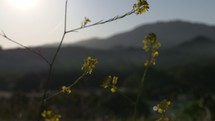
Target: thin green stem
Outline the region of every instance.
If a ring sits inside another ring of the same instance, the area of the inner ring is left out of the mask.
[[[67,88],[71,88],[75,85],[83,78],[88,74],[84,73],[76,79],[71,85],[67,86]],[[62,91],[64,90],[61,90],[45,98],[46,101],[64,92]]]
[[[67,8],[68,2],[68,0],[66,0],[65,6],[65,10],[64,21],[64,32],[62,36],[61,40],[55,53],[52,60],[51,64],[55,64],[54,63],[61,48],[65,37],[66,36],[66,32],[67,20],[67,10],[68,6]]]
[[[46,99],[45,101],[47,94],[49,84],[51,81],[52,67],[54,67],[50,64],[49,68],[48,77],[47,81],[45,85],[45,89],[42,97],[42,101],[40,107],[38,116],[38,120],[36,121],[40,121],[42,119],[41,114],[44,109],[45,109],[46,103]]]
[[[115,17],[105,20],[101,20],[95,23],[84,26],[82,26],[78,28],[66,31],[66,33],[69,33],[77,31],[83,29],[91,27],[98,25],[104,24],[118,20],[131,15],[134,14],[137,9],[132,9],[132,10],[124,14],[119,16],[115,16]]]
[[[8,40],[9,41],[14,43],[25,49],[25,50],[29,51],[38,56],[48,64],[50,64],[50,63],[47,58],[43,56],[40,52],[34,50],[18,42],[10,38],[3,32],[3,34],[0,34],[0,36],[1,36]]]
[[[51,76],[54,63],[59,52],[61,48],[61,46],[63,42],[64,38],[66,34],[66,26],[67,10],[68,0],[66,0],[65,5],[65,9],[64,24],[64,32],[62,36],[61,40],[57,49],[51,62],[49,65],[48,79],[47,80],[45,84],[45,88],[43,93],[42,100],[39,112],[38,119],[37,121],[41,121],[42,117],[41,114],[44,109],[45,109],[46,105],[46,100],[47,94],[51,80]]]
[[[134,121],[137,121],[137,116],[138,110],[137,112],[138,108],[137,110],[140,101],[140,97],[141,97],[143,91],[144,83],[146,76],[148,68],[148,66],[146,66],[146,67],[143,74],[139,87],[137,94],[137,95],[134,107]]]

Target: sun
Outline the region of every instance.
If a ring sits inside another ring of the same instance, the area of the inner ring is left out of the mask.
[[[13,7],[18,9],[25,10],[31,9],[37,6],[37,5],[39,1],[40,0],[8,0],[9,4],[13,6]]]

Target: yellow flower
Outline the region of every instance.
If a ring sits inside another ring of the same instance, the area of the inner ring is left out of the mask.
[[[147,1],[145,0],[138,0],[138,2],[133,5],[133,9],[137,10],[135,11],[136,15],[142,14],[146,12],[147,10],[148,12],[149,6],[149,5]]]
[[[56,114],[51,110],[44,110],[41,114],[42,118],[43,116],[44,121],[59,121],[61,117],[61,115],[57,114]]]
[[[118,77],[116,76],[108,76],[104,81],[102,85],[100,85],[104,88],[109,88],[112,93],[118,92],[117,91],[117,87],[116,86],[118,79]]]
[[[85,71],[85,73],[90,74],[92,74],[93,69],[94,69],[96,64],[98,63],[97,59],[96,59],[89,57],[86,59],[84,59],[84,64],[83,64],[81,69]]]
[[[118,77],[114,76],[113,75],[112,84],[115,85],[117,84]]]
[[[82,24],[82,27],[84,27],[89,23],[92,21],[88,18],[86,17],[85,16],[84,21]]]
[[[148,59],[145,61],[144,66],[146,66],[155,65],[156,63],[155,59],[159,54],[159,52],[157,51],[160,47],[161,46],[160,42],[158,42],[156,35],[153,33],[149,33],[149,34],[147,37],[146,35],[143,41],[143,47],[144,51],[149,53],[148,55]]]
[[[69,93],[71,93],[71,89],[69,87],[63,86],[61,87],[62,91],[62,92],[67,93],[71,94]]]
[[[153,109],[155,109],[153,110],[161,114],[165,113],[170,107],[171,105],[171,101],[165,100],[163,100],[155,106],[154,107]]]
[[[113,87],[109,90],[113,93],[117,92],[117,88],[115,87]]]
[[[147,59],[144,64],[145,67],[149,66],[149,61]]]

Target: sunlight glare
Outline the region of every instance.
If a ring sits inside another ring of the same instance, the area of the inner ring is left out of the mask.
[[[34,8],[38,3],[39,0],[8,0],[9,4],[13,6],[15,8],[23,10],[26,10]]]

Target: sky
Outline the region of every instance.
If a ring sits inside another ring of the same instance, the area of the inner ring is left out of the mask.
[[[0,0],[0,30],[4,32],[7,36],[16,41],[24,45],[32,47],[47,44],[58,43],[63,33],[64,11],[65,4],[65,0]],[[73,43],[78,41],[96,37],[99,38],[104,38],[109,37],[116,34],[131,30],[138,26],[150,23],[154,23],[160,21],[165,21],[182,20],[192,22],[205,24],[215,26],[215,13],[214,15],[215,7],[215,0],[148,0],[150,7],[149,11],[147,13],[140,15],[132,15],[120,20],[102,25],[96,26],[78,31],[76,32],[67,34],[64,43]],[[92,23],[97,21],[104,20],[114,17],[114,16],[123,14],[131,10],[133,5],[137,0],[68,0],[67,26],[67,30],[75,29],[81,26],[81,22],[87,17],[91,19]],[[19,46],[1,37],[0,38],[0,46],[6,49],[19,47]]]

